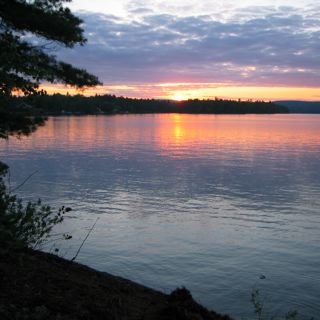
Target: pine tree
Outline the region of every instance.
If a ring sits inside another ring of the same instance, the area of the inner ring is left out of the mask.
[[[21,108],[21,102],[16,100],[14,94],[18,92],[27,96],[42,93],[39,87],[40,82],[61,83],[80,88],[94,86],[100,84],[98,78],[84,70],[76,68],[69,64],[62,61],[58,61],[49,49],[54,43],[71,49],[75,44],[84,45],[86,41],[81,26],[82,21],[71,13],[71,11],[63,5],[71,0],[0,0],[0,138],[6,138],[11,134],[28,134],[35,130],[38,125],[42,124],[44,119],[29,108]]]
[[[9,96],[15,91],[23,92],[25,95],[37,93],[40,81],[42,80],[53,83],[59,82],[81,88],[88,86],[94,86],[100,83],[98,79],[84,70],[76,68],[69,64],[58,60],[46,49],[46,45],[40,45],[34,44],[38,41],[50,41],[66,47],[71,48],[78,44],[83,45],[86,41],[83,34],[83,30],[80,26],[82,22],[78,17],[74,16],[68,8],[63,5],[67,2],[71,0],[0,0],[0,96]]]

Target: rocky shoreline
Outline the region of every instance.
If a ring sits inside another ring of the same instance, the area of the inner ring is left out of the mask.
[[[0,268],[1,283],[0,298],[0,319],[29,319],[42,320],[105,319],[167,320],[171,319],[182,320],[232,320],[229,316],[210,311],[194,301],[189,291],[184,288],[176,289],[169,295],[157,291],[138,284],[126,279],[101,272],[80,264],[66,260],[54,255],[29,249],[1,253]]]

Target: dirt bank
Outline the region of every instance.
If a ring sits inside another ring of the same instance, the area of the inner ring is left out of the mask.
[[[1,281],[0,300],[0,319],[33,319],[37,320],[52,319],[62,320],[81,319],[137,319],[146,320],[165,319],[198,320],[205,319],[226,320],[231,318],[209,311],[194,301],[189,292],[185,289],[176,290],[169,295],[148,288],[128,280],[105,273],[99,272],[83,265],[65,260],[51,254],[30,250],[21,250],[13,252],[0,254],[0,277]]]

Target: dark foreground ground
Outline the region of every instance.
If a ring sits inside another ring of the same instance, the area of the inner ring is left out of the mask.
[[[187,289],[178,289],[167,295],[122,278],[99,272],[83,265],[67,261],[51,254],[30,250],[22,250],[18,252],[0,253],[0,319],[20,320],[29,319],[40,320],[103,319],[125,319],[154,320],[158,319],[197,320],[207,319],[218,320],[232,320],[227,316],[223,316],[208,310],[194,301]]]

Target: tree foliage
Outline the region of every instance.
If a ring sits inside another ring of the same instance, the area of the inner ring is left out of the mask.
[[[37,109],[25,104],[20,102],[13,97],[7,101],[1,101],[5,104],[0,105],[0,139],[2,138],[7,139],[11,135],[19,136],[17,137],[28,135],[35,131],[39,126],[44,125],[46,118],[41,111]]]
[[[32,105],[47,115],[76,114],[100,114],[135,113],[139,114],[148,113],[179,113],[202,114],[248,114],[252,113],[259,114],[288,113],[288,109],[270,102],[256,101],[240,101],[220,99],[195,99],[183,101],[148,99],[138,99],[119,97],[112,95],[99,95],[88,97],[77,95],[73,96],[69,95],[54,94],[56,95],[41,95],[16,99],[26,103]]]
[[[7,96],[18,90],[24,93],[25,95],[37,93],[40,81],[43,80],[52,83],[58,82],[82,88],[88,86],[94,86],[99,84],[99,80],[94,76],[82,69],[78,69],[67,63],[57,60],[55,56],[49,53],[45,45],[36,45],[39,39],[54,42],[66,47],[73,48],[76,44],[83,45],[86,41],[81,26],[82,20],[73,15],[69,9],[62,5],[70,0],[0,0],[0,96]]]
[[[51,41],[60,45],[71,48],[77,44],[82,45],[86,42],[81,25],[82,21],[71,13],[69,9],[62,5],[70,0],[0,0],[0,138],[6,138],[13,134],[17,135],[28,134],[35,130],[39,124],[43,124],[44,119],[39,111],[16,98],[14,93],[21,92],[26,96],[36,95],[45,93],[38,88],[41,80],[53,83],[59,82],[81,88],[100,84],[98,79],[84,70],[76,68],[69,64],[58,60],[47,50],[46,45],[39,45],[39,41]],[[36,247],[48,236],[53,226],[63,220],[61,209],[56,215],[52,212],[49,206],[43,205],[40,201],[23,204],[21,199],[12,194],[6,180],[9,167],[0,161],[0,248],[16,245]]]
[[[28,202],[24,205],[21,199],[18,198],[10,193],[10,189],[7,185],[5,179],[8,172],[8,166],[1,162],[0,163],[0,249],[16,246],[31,247],[37,247],[48,237],[50,232],[54,225],[62,221],[63,217],[60,211],[54,215],[49,206],[42,204],[40,199],[36,202]]]

